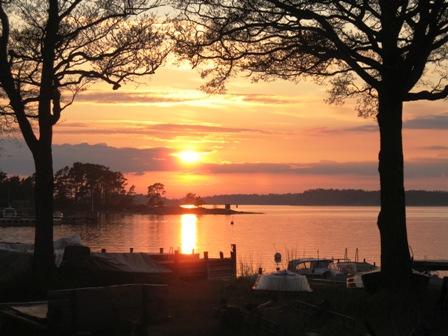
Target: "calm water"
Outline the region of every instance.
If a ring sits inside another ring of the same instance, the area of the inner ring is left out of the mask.
[[[255,267],[274,268],[273,255],[279,250],[286,260],[289,255],[299,256],[342,257],[347,247],[349,257],[354,258],[355,248],[359,248],[359,257],[379,262],[379,236],[376,224],[378,207],[320,207],[316,206],[302,207],[280,206],[240,206],[239,210],[264,212],[256,215],[234,215],[230,216],[212,215],[201,216],[189,215],[150,216],[146,215],[112,216],[101,220],[97,225],[63,225],[55,227],[55,238],[76,234],[80,234],[82,240],[94,250],[105,248],[110,251],[128,251],[131,246],[136,251],[157,251],[161,246],[167,251],[171,249],[179,249],[184,253],[209,251],[210,257],[217,256],[221,250],[228,256],[232,242],[237,244],[238,259]],[[408,211],[408,227],[409,239],[415,258],[448,258],[448,208],[440,207],[410,207]],[[33,228],[12,228],[0,228],[0,241],[10,241],[33,242]]]

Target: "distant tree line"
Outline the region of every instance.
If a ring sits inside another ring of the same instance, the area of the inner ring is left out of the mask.
[[[240,194],[218,195],[203,198],[205,202],[211,204],[231,204],[254,205],[355,205],[380,205],[380,191],[370,191],[351,189],[313,189],[298,193],[274,194]],[[407,205],[414,206],[443,206],[448,205],[448,192],[444,191],[434,191],[410,190],[406,192],[406,199]]]
[[[157,182],[148,186],[146,195],[137,195],[133,185],[127,188],[127,180],[121,172],[112,170],[106,166],[98,164],[77,162],[70,166],[63,167],[55,173],[54,195],[55,209],[68,213],[74,212],[125,211],[145,212],[152,208],[171,206],[176,206],[180,204],[189,204],[200,206],[206,203],[201,196],[191,192],[187,193],[185,197],[175,200],[169,200],[165,197],[166,191],[164,184]],[[11,206],[19,208],[33,208],[34,200],[34,175],[29,177],[12,176],[8,177],[6,173],[0,171],[0,207],[6,207]]]
[[[65,210],[72,210],[79,209],[93,211],[101,211],[115,209],[126,209],[132,207],[135,187],[133,185],[126,191],[127,180],[121,172],[112,171],[109,167],[97,164],[76,162],[71,167],[67,166],[57,171],[55,175],[55,184],[54,197],[56,207]]]
[[[0,207],[14,206],[17,201],[32,201],[33,190],[34,184],[34,176],[35,175],[23,178],[19,176],[12,176],[8,177],[6,173],[0,171]]]

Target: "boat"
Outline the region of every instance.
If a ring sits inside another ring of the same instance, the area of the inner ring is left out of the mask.
[[[27,217],[19,216],[17,210],[10,206],[9,207],[3,208],[1,212],[0,222],[0,226],[27,226],[34,225],[35,221],[35,219],[31,217]]]
[[[75,235],[58,239],[53,242],[54,250],[55,263],[58,268],[61,265],[64,255],[65,248],[68,246],[78,246],[82,245],[80,236],[76,233]],[[10,242],[0,241],[0,254],[7,254],[11,253],[16,255],[19,254],[25,254],[32,255],[34,252],[34,244],[30,243],[14,242]],[[0,274],[2,273],[2,269],[0,266]],[[6,265],[0,265],[1,267]]]
[[[329,267],[334,263],[334,259],[308,258],[303,258],[299,259],[295,259],[288,262],[288,271],[303,275],[313,279],[341,280],[341,279],[345,280],[344,274],[335,267]]]
[[[17,216],[17,212],[14,208],[9,206],[9,207],[2,209],[2,218],[16,218]]]
[[[278,271],[267,274],[259,274],[253,287],[252,286],[253,290],[260,291],[292,292],[311,292],[312,290],[309,284],[307,277],[287,270],[282,271]]]
[[[356,261],[352,261],[348,259],[344,259],[342,260],[338,260],[330,264],[330,269],[331,268],[346,275],[346,276],[355,274],[365,272],[373,271],[378,269],[378,267],[374,264],[369,263],[364,260],[361,262]]]
[[[36,222],[35,218],[32,216],[20,216],[15,208],[12,207],[2,208],[0,220],[0,226],[34,226]],[[55,211],[53,215],[54,224],[61,224],[64,218],[63,212],[59,211]]]
[[[63,212],[62,212],[58,210],[57,210],[55,211],[54,211],[53,215],[53,219],[54,223],[59,223],[63,221],[64,217]]]

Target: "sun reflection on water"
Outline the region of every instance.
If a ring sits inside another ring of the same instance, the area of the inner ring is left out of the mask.
[[[197,216],[193,214],[185,214],[181,216],[181,253],[192,253],[193,250],[196,249],[197,237]]]

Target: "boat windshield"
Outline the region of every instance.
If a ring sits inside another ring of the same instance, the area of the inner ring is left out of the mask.
[[[328,260],[321,260],[319,261],[315,261],[312,266],[315,268],[328,268],[330,263],[332,262]]]
[[[303,270],[310,269],[311,267],[311,262],[302,262],[298,264],[297,263],[296,269],[299,270]]]

